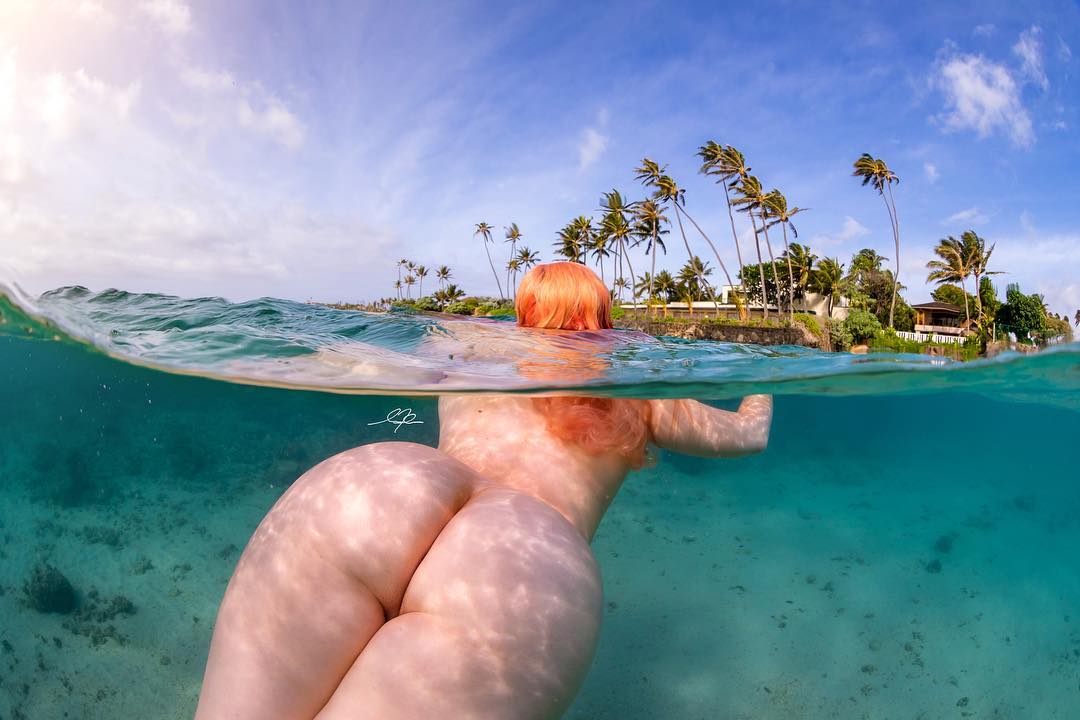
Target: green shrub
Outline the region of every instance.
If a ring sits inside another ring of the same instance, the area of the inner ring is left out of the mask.
[[[853,344],[853,338],[851,333],[847,328],[844,322],[834,318],[829,318],[826,324],[829,335],[832,348],[837,351],[847,350]]]
[[[852,309],[844,321],[844,328],[851,336],[853,342],[864,343],[876,337],[882,330],[881,323],[875,315],[866,310]]]
[[[814,316],[807,313],[794,313],[794,321],[803,326],[819,339],[823,337],[823,331],[818,319]]]
[[[418,310],[431,311],[437,311],[441,309],[439,304],[432,296],[426,296],[415,301],[414,305]]]
[[[620,320],[627,314],[625,309],[620,306],[613,306],[611,313],[613,320]]]
[[[474,307],[463,301],[458,301],[453,303],[452,303],[445,308],[445,312],[454,314],[465,315],[472,315]]]

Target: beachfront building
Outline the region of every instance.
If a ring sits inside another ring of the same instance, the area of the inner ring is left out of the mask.
[[[736,287],[725,285],[717,288],[716,302],[709,300],[698,300],[689,305],[685,302],[667,302],[666,306],[668,315],[684,316],[695,315],[715,315],[718,309],[722,316],[738,319],[738,310],[733,298]],[[828,300],[825,296],[815,293],[806,293],[801,297],[795,297],[795,312],[810,314],[824,318],[828,316]],[[849,309],[849,303],[846,297],[834,298],[831,317],[841,320],[846,319]],[[761,317],[763,313],[762,303],[750,301],[747,308],[751,317]],[[638,305],[631,302],[622,302],[621,307],[626,310],[647,310],[648,304],[640,299]],[[768,307],[771,314],[781,314],[775,302],[770,302]]]
[[[899,337],[922,342],[950,343],[963,344],[971,333],[970,321],[961,321],[961,308],[953,304],[935,301],[912,306],[916,315],[914,332],[898,332]]]

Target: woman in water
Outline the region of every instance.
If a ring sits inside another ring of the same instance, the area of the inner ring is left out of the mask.
[[[730,457],[761,451],[767,444],[772,411],[770,396],[747,396],[734,413],[689,400],[666,400],[464,395],[439,398],[439,449],[406,442],[375,443],[349,450],[320,463],[297,480],[263,520],[243,553],[219,609],[196,718],[203,720],[491,718],[506,719],[557,718],[568,708],[589,668],[598,636],[602,604],[600,574],[588,543],[628,472],[644,465],[647,443],[677,452],[706,457]],[[537,266],[522,279],[516,301],[519,326],[571,332],[611,329],[610,293],[596,275],[582,264],[563,262]]]

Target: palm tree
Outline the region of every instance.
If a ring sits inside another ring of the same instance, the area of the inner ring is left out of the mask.
[[[522,235],[516,223],[512,223],[509,227],[504,228],[506,241],[511,244],[510,257],[512,261],[515,255],[517,241],[521,239]],[[511,284],[509,264],[508,263],[507,284],[508,293],[513,286]]]
[[[466,294],[455,284],[450,283],[443,289],[438,292],[437,298],[443,308],[461,299]]]
[[[628,251],[631,246],[634,235],[633,229],[628,219],[628,213],[633,212],[635,204],[626,202],[617,189],[602,194],[600,211],[604,213],[601,222],[599,232],[607,236],[615,245],[616,261],[618,265],[617,274],[623,276],[622,262],[626,262],[629,270],[630,278],[634,277],[634,272]],[[636,303],[636,292],[633,297]]]
[[[411,300],[411,285],[415,284],[416,280],[415,276],[411,274],[407,274],[404,280],[404,282],[407,288],[407,298]]]
[[[789,278],[789,318],[794,321],[794,303],[796,284],[792,256],[787,236],[788,227],[790,227],[794,238],[798,237],[797,230],[791,221],[793,216],[806,210],[797,207],[789,209],[786,199],[775,187],[767,196],[766,205],[767,214],[772,220],[771,226],[778,224],[782,226],[785,251],[783,256],[787,263]]]
[[[402,258],[397,262],[398,276],[398,281],[395,286],[399,291],[398,295],[400,300],[400,289],[402,277],[401,276],[401,271],[404,266],[410,262],[406,259]]]
[[[500,300],[505,299],[499,277],[492,260],[488,246],[492,241],[491,232],[492,228],[486,221],[476,224],[474,236],[480,236],[484,244],[485,251],[492,271],[497,283],[498,291],[499,289]]]
[[[767,196],[763,190],[760,182],[754,175],[747,175],[741,179],[737,189],[740,196],[732,201],[740,210],[748,213],[752,222],[759,265],[759,278],[763,301],[763,318],[768,319],[768,300],[764,278],[765,270],[760,248],[759,233],[755,217],[755,211],[762,220],[762,227],[773,271],[774,279],[778,290],[780,286],[778,273],[775,266],[775,260],[772,253],[764,218],[764,203]],[[779,311],[780,301],[777,296],[777,306]]]
[[[555,243],[556,249],[556,255],[561,255],[571,262],[577,262],[580,254],[580,244],[578,239],[577,232],[572,223],[568,223],[559,230],[557,234],[557,239]]]
[[[651,304],[653,297],[650,293],[650,289],[654,283],[653,275],[649,272],[645,272],[643,275],[639,276],[634,286],[635,293],[635,297],[645,296],[647,303]]]
[[[419,265],[415,268],[414,273],[419,280],[418,293],[419,293],[418,297],[423,297],[422,287],[423,279],[428,276],[429,272],[425,265]]]
[[[940,240],[934,251],[938,259],[929,261],[926,266],[930,272],[927,277],[927,282],[935,282],[940,285],[947,284],[960,284],[964,298],[965,320],[971,319],[966,290],[966,279],[971,273],[969,249],[960,241],[951,236]]]
[[[814,264],[817,259],[816,255],[812,254],[808,246],[792,242],[788,248],[787,253],[794,271],[796,296],[802,297],[808,289]]]
[[[401,291],[403,284],[400,279],[394,282],[394,287],[396,291],[397,297],[400,301],[401,298]]]
[[[827,298],[827,316],[831,318],[835,299],[844,291],[847,283],[844,276],[843,265],[837,259],[823,258],[818,263],[816,269],[811,272],[809,286],[812,291]]]
[[[666,270],[662,270],[653,279],[655,290],[661,298],[664,317],[668,316],[668,303],[672,293],[676,290],[677,284],[673,276]]]
[[[656,249],[658,248],[666,253],[666,247],[661,236],[667,232],[662,226],[669,220],[664,216],[663,207],[650,198],[636,203],[634,207],[635,222],[634,227],[634,232],[646,245],[645,253],[651,255],[651,271],[647,276],[651,279],[655,276],[656,258]],[[653,294],[653,290],[650,284],[647,291],[650,305]]]
[[[610,257],[611,253],[609,246],[609,238],[603,230],[603,224],[597,231],[591,234],[591,241],[589,247],[592,253],[593,258],[597,261],[600,269],[601,280],[606,284],[604,269],[604,258]]]
[[[439,281],[440,287],[443,287],[452,275],[451,269],[448,266],[444,265],[439,267],[436,272],[436,276]]]
[[[887,165],[882,159],[873,157],[868,153],[864,153],[854,163],[854,176],[862,178],[862,186],[869,184],[876,189],[886,205],[890,218],[892,231],[894,236],[895,255],[894,290],[890,306],[889,327],[893,329],[896,298],[899,291],[900,240],[897,214],[891,187],[894,182],[898,184],[899,178]],[[888,198],[884,193],[888,188]]]
[[[527,270],[539,262],[539,253],[524,246],[518,250],[518,259],[523,269]]]
[[[998,271],[989,271],[987,267],[995,245],[991,245],[989,249],[986,249],[985,240],[977,235],[974,231],[969,230],[961,233],[961,240],[974,280],[974,285],[977,314],[977,322],[982,322],[983,316],[983,309],[981,297],[981,280],[983,276],[1002,274]]]
[[[640,167],[635,170],[638,179],[647,187],[655,188],[653,197],[660,202],[671,206],[674,210],[680,233],[689,257],[694,256],[687,240],[681,217],[686,217],[710,247],[720,267],[727,279],[729,286],[733,286],[731,278],[714,244],[709,237],[685,209],[685,189],[679,187],[672,177],[665,173],[666,166],[662,167],[648,158],[644,158]],[[713,299],[717,314],[719,314],[719,308],[714,295]]]
[[[697,155],[703,160],[699,172],[716,177],[716,182],[724,188],[726,202],[733,239],[736,249],[740,280],[742,275],[743,263],[737,232],[735,228],[730,192],[729,182],[733,188],[737,182],[750,171],[745,164],[745,159],[741,152],[730,146],[721,146],[714,141],[710,140],[699,148]]]
[[[511,290],[511,299],[516,301],[516,277],[518,272],[521,267],[521,260],[517,257],[513,257],[507,262],[508,286]],[[511,278],[513,279],[511,285]]]

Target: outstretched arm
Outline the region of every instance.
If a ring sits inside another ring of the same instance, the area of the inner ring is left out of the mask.
[[[760,452],[767,446],[772,416],[772,398],[768,395],[753,395],[744,397],[737,412],[721,410],[689,399],[650,401],[650,426],[653,442],[661,448],[684,454],[706,457],[734,457]]]

